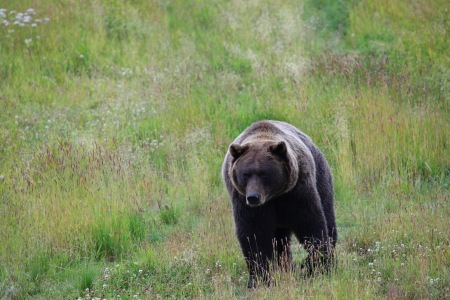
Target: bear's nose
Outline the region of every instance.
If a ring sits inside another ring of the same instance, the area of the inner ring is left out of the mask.
[[[248,204],[251,205],[258,205],[259,203],[260,198],[258,194],[254,193],[250,193],[246,195],[246,199]]]

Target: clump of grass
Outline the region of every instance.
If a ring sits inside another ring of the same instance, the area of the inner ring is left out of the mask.
[[[80,279],[79,286],[80,290],[83,294],[83,291],[87,296],[89,295],[91,290],[93,289],[96,276],[96,269],[91,267],[87,261],[84,266],[81,268],[80,273]]]
[[[93,250],[97,259],[104,258],[110,261],[118,260],[127,250],[127,246],[130,242],[130,232],[126,230],[128,228],[123,228],[119,221],[113,221],[110,223],[97,223],[94,229],[92,234],[93,238]]]
[[[150,226],[146,223],[142,214],[134,213],[130,213],[120,218],[113,219],[107,218],[102,218],[102,220],[96,222],[92,230],[92,244],[94,256],[98,259],[105,259],[108,261],[115,261],[130,253],[133,249],[134,245],[146,241],[147,234],[150,228]],[[164,224],[174,224],[172,219],[167,223],[162,219]]]
[[[39,288],[40,284],[46,275],[49,270],[50,266],[50,262],[51,260],[48,256],[46,252],[41,252],[36,255],[31,262],[28,263],[28,268],[27,266],[29,276],[31,277],[31,281],[36,285],[36,293],[39,292]]]
[[[138,242],[142,241],[146,238],[147,228],[148,224],[146,224],[142,214],[136,213],[134,214],[130,214],[128,217],[130,234],[133,239]]]
[[[164,205],[164,207],[160,208],[160,217],[162,222],[167,225],[173,225],[177,224],[178,220],[178,214],[179,214],[175,208],[167,205]]]

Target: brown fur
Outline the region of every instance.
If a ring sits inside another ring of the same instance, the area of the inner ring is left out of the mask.
[[[230,146],[223,163],[222,170],[223,178],[232,203],[236,227],[236,233],[249,269],[249,287],[255,287],[258,276],[267,279],[268,261],[274,258],[274,254],[290,257],[289,243],[291,233],[295,234],[299,241],[305,245],[310,253],[308,261],[317,260],[316,251],[321,252],[326,262],[329,251],[329,245],[334,246],[337,238],[334,215],[332,177],[327,163],[321,152],[313,143],[309,137],[291,125],[283,122],[273,121],[261,121],[253,124],[237,137]],[[310,272],[314,263],[306,264]]]

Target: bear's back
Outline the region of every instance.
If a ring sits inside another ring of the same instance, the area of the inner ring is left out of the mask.
[[[255,139],[262,139],[275,140],[279,139],[287,141],[292,145],[304,144],[307,148],[311,149],[314,145],[310,137],[295,127],[287,123],[279,121],[267,120],[261,120],[263,121],[258,121],[252,124],[245,130],[235,139],[234,143],[241,144],[245,144],[245,143]]]

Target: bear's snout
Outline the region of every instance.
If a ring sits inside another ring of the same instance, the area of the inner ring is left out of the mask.
[[[257,206],[261,204],[260,199],[262,198],[258,194],[254,192],[251,192],[246,195],[246,199],[247,205],[252,206]]]

